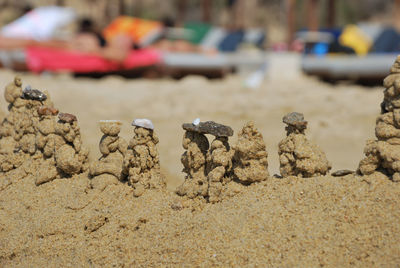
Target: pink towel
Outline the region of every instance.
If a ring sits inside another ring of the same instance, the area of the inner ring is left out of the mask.
[[[130,69],[158,64],[161,60],[161,56],[157,51],[149,49],[137,50],[132,50],[122,64],[118,64],[114,62],[105,59],[99,56],[81,53],[82,52],[50,48],[36,47],[29,47],[26,51],[27,65],[29,69],[34,72],[49,71],[67,71],[83,73],[96,72],[107,72]]]

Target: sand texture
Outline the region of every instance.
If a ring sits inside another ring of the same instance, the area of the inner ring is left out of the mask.
[[[327,265],[332,267],[355,266],[396,266],[400,260],[400,213],[399,206],[400,186],[379,173],[364,177],[349,176],[337,178],[329,177],[271,179],[265,183],[249,186],[243,191],[225,202],[213,204],[181,198],[170,192],[147,191],[139,198],[134,197],[132,188],[124,184],[110,182],[101,190],[92,189],[86,176],[78,176],[71,180],[55,180],[37,187],[32,176],[21,177],[14,173],[2,179],[0,202],[0,263],[4,266],[85,266],[157,266],[161,265],[216,266],[312,266]]]
[[[266,266],[391,267],[400,264],[400,185],[397,181],[397,126],[396,93],[389,98],[387,93],[392,85],[397,86],[397,62],[393,65],[392,74],[385,81],[385,97],[382,113],[376,122],[378,140],[368,141],[364,159],[355,173],[367,139],[373,136],[374,119],[379,112],[379,100],[383,91],[346,85],[330,86],[297,74],[281,64],[291,60],[283,57],[275,64],[263,86],[255,92],[238,86],[238,76],[222,81],[208,81],[195,77],[189,77],[181,81],[130,81],[114,78],[99,80],[73,79],[67,75],[43,76],[24,75],[22,81],[9,72],[0,72],[0,80],[5,82],[4,99],[0,100],[4,116],[0,128],[0,266],[11,267],[80,266],[118,266],[155,267],[159,266],[242,267]],[[299,114],[281,118],[293,110],[303,113],[309,123]],[[154,123],[140,119],[129,125],[133,118],[150,118]],[[336,177],[327,174],[332,165]],[[183,124],[199,117],[201,122]]]

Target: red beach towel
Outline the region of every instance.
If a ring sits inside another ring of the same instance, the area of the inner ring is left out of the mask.
[[[158,64],[161,60],[161,56],[157,51],[149,49],[137,50],[132,50],[123,63],[121,64],[116,63],[95,55],[87,54],[76,51],[72,51],[59,49],[38,47],[29,47],[26,51],[26,58],[28,69],[34,72],[51,71],[57,72],[62,71],[67,71],[83,73],[98,72],[107,72],[130,69]]]

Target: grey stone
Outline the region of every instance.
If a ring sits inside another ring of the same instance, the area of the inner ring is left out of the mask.
[[[23,96],[21,96],[25,99],[41,101],[45,101],[47,98],[47,97],[44,93],[39,90],[35,89],[32,89],[31,86],[28,85],[23,91]]]
[[[354,174],[355,172],[351,170],[343,169],[345,170],[338,170],[332,173],[331,175],[335,177],[340,177],[345,176],[350,174]]]
[[[306,129],[307,125],[308,122],[304,120],[304,115],[301,113],[293,112],[288,114],[283,117],[283,123],[288,124],[286,125],[292,126],[298,129]]]
[[[231,127],[220,124],[213,121],[208,121],[204,122],[200,122],[197,126],[192,123],[184,123],[182,126],[184,130],[189,131],[196,132],[202,134],[209,134],[213,135],[217,137],[228,137],[233,135],[233,131]]]

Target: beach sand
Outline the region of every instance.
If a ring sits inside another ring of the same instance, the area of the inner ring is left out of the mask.
[[[134,198],[131,186],[105,178],[103,187],[93,189],[86,173],[69,179],[58,179],[36,187],[32,176],[23,177],[17,172],[8,172],[0,181],[0,265],[5,266],[164,266],[332,266],[396,266],[400,261],[400,185],[379,173],[368,176],[322,177],[303,179],[294,177],[281,179],[271,177],[265,182],[243,187],[243,191],[235,196],[216,204],[182,198],[172,192],[184,179],[180,157],[184,150],[182,146],[182,123],[189,122],[198,117],[203,121],[212,120],[232,127],[235,133],[230,143],[235,145],[237,133],[248,120],[253,120],[264,138],[268,153],[269,171],[271,175],[279,173],[278,143],[286,136],[282,116],[291,111],[301,112],[309,122],[307,136],[324,150],[335,171],[339,169],[356,169],[362,157],[366,139],[374,137],[374,127],[382,96],[383,87],[365,87],[348,84],[330,85],[302,75],[283,64],[277,64],[270,71],[261,87],[255,90],[243,87],[243,76],[233,75],[224,80],[209,81],[202,77],[190,76],[179,81],[166,79],[156,80],[128,80],[118,77],[108,77],[97,80],[83,78],[75,79],[68,75],[44,75],[22,74],[23,84],[49,91],[56,108],[76,115],[81,129],[83,143],[89,147],[91,161],[100,157],[98,146],[101,136],[98,120],[117,119],[123,123],[120,135],[128,141],[133,135],[133,129],[130,125],[134,118],[150,118],[160,141],[158,145],[162,173],[167,177],[167,190],[146,191],[142,197]],[[0,75],[0,90],[13,79],[15,73],[1,70]],[[0,97],[0,109],[6,114],[6,102]]]

